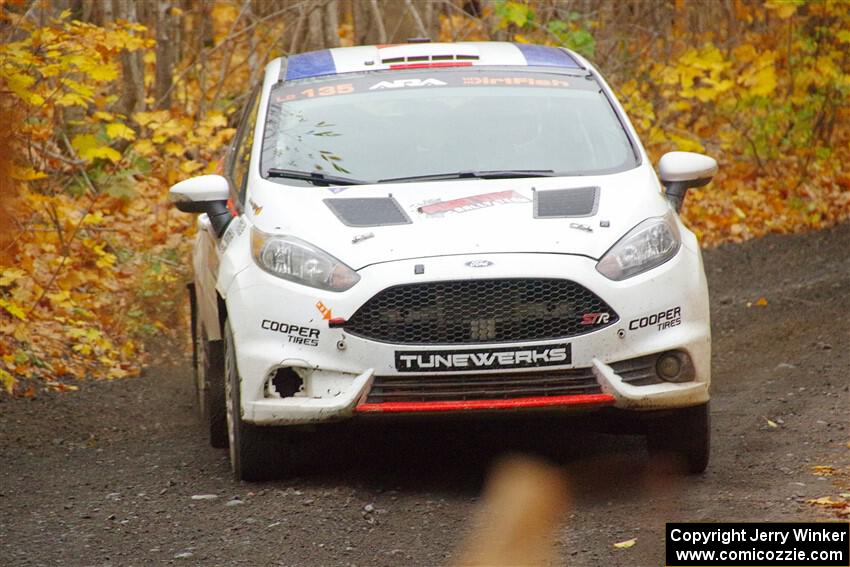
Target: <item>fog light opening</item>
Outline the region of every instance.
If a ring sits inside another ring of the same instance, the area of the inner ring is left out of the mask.
[[[676,351],[672,351],[660,354],[656,363],[656,372],[661,379],[670,382],[684,382],[694,380],[694,373],[693,364],[687,353]]]
[[[270,381],[271,389],[278,395],[283,398],[292,397],[303,389],[303,379],[297,374],[293,368],[289,367],[281,367],[276,370]]]

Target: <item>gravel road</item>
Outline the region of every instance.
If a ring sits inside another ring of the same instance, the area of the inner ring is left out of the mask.
[[[665,521],[788,521],[824,518],[825,514],[805,504],[805,500],[838,493],[828,478],[813,476],[809,467],[821,464],[848,466],[850,433],[850,224],[833,229],[801,236],[775,236],[706,252],[706,265],[712,297],[714,356],[712,464],[704,475],[682,479],[655,475],[641,438],[584,431],[573,421],[507,420],[485,425],[468,420],[451,423],[369,424],[325,431],[332,439],[308,476],[252,485],[232,481],[225,451],[208,447],[193,407],[189,363],[149,368],[140,379],[81,384],[80,392],[38,395],[35,399],[0,399],[0,562],[4,565],[123,566],[146,565],[444,565],[468,528],[489,464],[508,451],[560,456],[572,474],[574,499],[570,516],[558,535],[559,564],[575,566],[620,565],[663,565]],[[628,549],[614,549],[613,543],[637,537],[637,544]]]

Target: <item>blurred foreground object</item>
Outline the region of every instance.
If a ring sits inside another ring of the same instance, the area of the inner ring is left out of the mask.
[[[485,488],[483,501],[477,515],[475,529],[461,546],[456,558],[451,562],[452,566],[534,566],[550,564],[554,558],[554,535],[568,506],[568,491],[566,479],[562,470],[536,459],[514,456],[498,463],[492,472]]]

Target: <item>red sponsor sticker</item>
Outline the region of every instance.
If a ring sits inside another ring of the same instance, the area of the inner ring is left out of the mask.
[[[514,191],[501,191],[467,197],[424,205],[417,208],[418,212],[429,215],[451,212],[461,213],[501,204],[520,203],[525,203],[531,201]]]

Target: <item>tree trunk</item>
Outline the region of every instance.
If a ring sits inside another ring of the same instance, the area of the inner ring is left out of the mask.
[[[369,5],[372,14],[372,18],[375,24],[377,32],[377,40],[379,44],[386,44],[388,40],[386,29],[383,22],[383,18],[377,0],[370,0]]]
[[[302,5],[299,9],[299,15],[292,35],[288,52],[290,55],[298,52],[303,45],[304,41],[305,29],[307,27],[308,9]]]
[[[172,97],[171,98],[174,46],[172,45],[171,6],[167,0],[157,0],[156,11],[156,55],[155,84],[154,91],[157,109],[166,109],[171,107]]]
[[[144,72],[141,51],[129,52],[125,51],[121,54],[122,76],[123,80],[121,96],[113,108],[117,112],[128,116],[133,113],[144,110],[145,105]],[[134,23],[139,22],[135,2],[127,2],[116,0],[115,5],[115,12],[118,18]]]
[[[430,38],[429,32],[418,10],[412,1],[413,0],[405,0],[406,7],[413,19],[417,30],[418,37],[423,38]]]
[[[321,49],[325,44],[323,16],[324,12],[323,5],[316,3],[309,8],[307,41],[305,49],[307,51]]]
[[[101,5],[101,21],[102,25],[107,25],[114,21],[114,9],[112,0],[102,0]]]
[[[340,47],[339,28],[339,9],[338,0],[330,0],[325,8],[324,20],[325,28],[325,43],[326,47]]]

